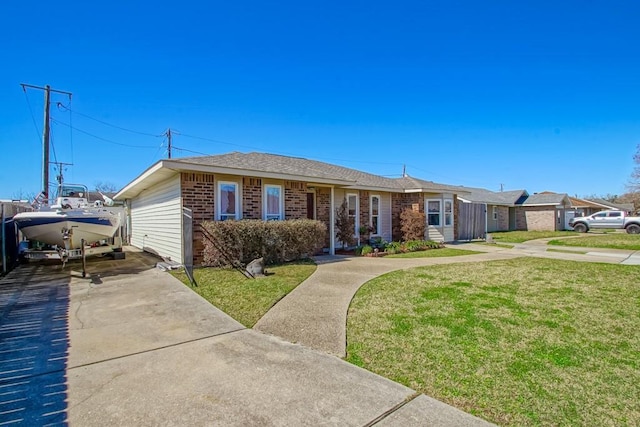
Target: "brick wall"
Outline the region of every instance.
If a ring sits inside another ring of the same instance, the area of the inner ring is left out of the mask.
[[[392,193],[392,239],[399,242],[402,238],[402,234],[400,220],[400,214],[402,210],[408,207],[410,208],[417,204],[419,211],[424,213],[424,198],[422,193]]]
[[[520,207],[516,208],[516,230],[545,231],[554,231],[556,228],[556,216],[555,208],[546,206],[532,206],[528,207]]]
[[[497,231],[509,231],[509,207],[503,206],[497,206]]]
[[[297,181],[285,181],[284,190],[285,194],[284,198],[285,212],[285,219],[302,219],[307,218],[307,187],[306,183]]]
[[[331,190],[328,188],[324,188],[320,187],[316,189],[316,219],[323,222],[327,228],[327,236],[325,242],[325,247],[329,247],[330,243],[330,229],[331,225],[330,222],[331,200]]]
[[[248,177],[243,177],[242,196],[243,219],[262,219],[262,181],[260,178]]]
[[[369,225],[370,219],[369,220],[370,210],[370,191],[359,191],[359,205],[360,209],[359,216],[359,225],[361,226],[365,225]],[[358,232],[359,234],[359,230],[355,230]]]
[[[181,186],[182,202],[183,206],[192,210],[194,235],[193,236],[194,265],[198,265],[202,263],[202,253],[204,247],[199,225],[202,221],[213,220],[215,215],[215,188],[214,175],[206,173],[181,173]]]

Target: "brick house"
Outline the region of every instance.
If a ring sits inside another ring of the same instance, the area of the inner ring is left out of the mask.
[[[361,225],[373,226],[372,237],[378,236],[388,241],[400,240],[399,214],[405,208],[409,207],[426,213],[428,230],[425,237],[438,241],[456,241],[457,217],[457,195],[468,193],[464,188],[407,177],[393,179],[335,165],[306,159],[260,153],[244,153],[235,152],[220,155],[161,160],[153,165],[121,190],[113,199],[125,201],[128,211],[129,240],[132,245],[182,263],[184,254],[183,227],[183,208],[190,209],[194,227],[193,243],[194,264],[200,264],[203,246],[197,225],[205,220],[248,219],[279,220],[306,218],[322,221],[327,225],[326,251],[333,254],[337,244],[334,226],[336,209],[346,200],[350,214],[355,220],[354,235],[359,238],[357,231]]]
[[[516,230],[556,231],[568,229],[567,220],[567,213],[571,211],[571,202],[567,194],[563,194],[544,192],[546,193],[538,193],[528,196],[516,209]]]

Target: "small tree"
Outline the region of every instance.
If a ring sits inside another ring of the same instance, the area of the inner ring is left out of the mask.
[[[346,197],[340,207],[336,211],[335,225],[336,229],[336,236],[338,241],[342,242],[343,248],[344,249],[348,246],[355,244],[356,240],[354,236],[355,224],[354,219],[349,216],[347,200]]]
[[[96,181],[95,184],[95,191],[103,193],[113,193],[117,192],[117,188],[116,185],[110,182],[104,181]]]
[[[426,227],[426,219],[425,214],[414,210],[410,208],[405,208],[400,215],[401,229],[404,241],[419,240],[423,240],[425,235]]]
[[[621,199],[625,199],[625,202],[629,202],[634,203],[635,210],[640,210],[640,143],[637,147],[637,150],[633,157],[635,165],[629,181],[627,185],[629,192],[621,197]]]

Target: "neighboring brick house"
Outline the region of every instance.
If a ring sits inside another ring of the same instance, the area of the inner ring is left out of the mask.
[[[551,193],[548,192],[544,193],[537,193],[529,196],[515,209],[516,217],[516,230],[556,231],[567,229],[567,213],[571,212],[571,202],[566,194]]]
[[[220,155],[162,160],[153,165],[119,192],[114,198],[125,201],[129,211],[130,244],[183,263],[183,231],[182,222],[183,208],[190,208],[195,230],[193,238],[195,265],[201,260],[202,244],[197,225],[206,220],[247,219],[281,220],[300,218],[318,219],[327,225],[326,251],[334,253],[336,242],[334,225],[336,209],[346,200],[349,210],[355,221],[354,236],[359,237],[357,231],[361,224],[373,226],[372,236],[379,236],[388,241],[399,240],[399,214],[403,208],[412,208],[427,213],[427,238],[440,241],[456,241],[457,223],[457,196],[468,192],[464,188],[406,177],[393,179],[335,165],[306,159],[259,153],[233,153]]]

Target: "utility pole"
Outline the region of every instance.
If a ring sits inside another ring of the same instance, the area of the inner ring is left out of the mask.
[[[168,158],[171,159],[172,143],[172,137],[171,130],[172,129],[168,128],[165,134],[167,136],[168,142]]]
[[[64,94],[68,95],[71,101],[72,93],[64,91],[52,89],[49,85],[43,87],[20,83],[25,93],[27,88],[32,88],[42,90],[44,90],[44,117],[43,140],[43,172],[42,179],[43,193],[45,200],[49,200],[49,155],[50,151],[49,147],[50,143],[50,93],[52,92]]]
[[[50,148],[49,150],[50,132],[50,86],[46,84],[44,91],[45,91],[44,106],[44,116],[43,139],[43,155],[42,159],[43,169],[42,185],[45,200],[49,200],[49,166]]]

